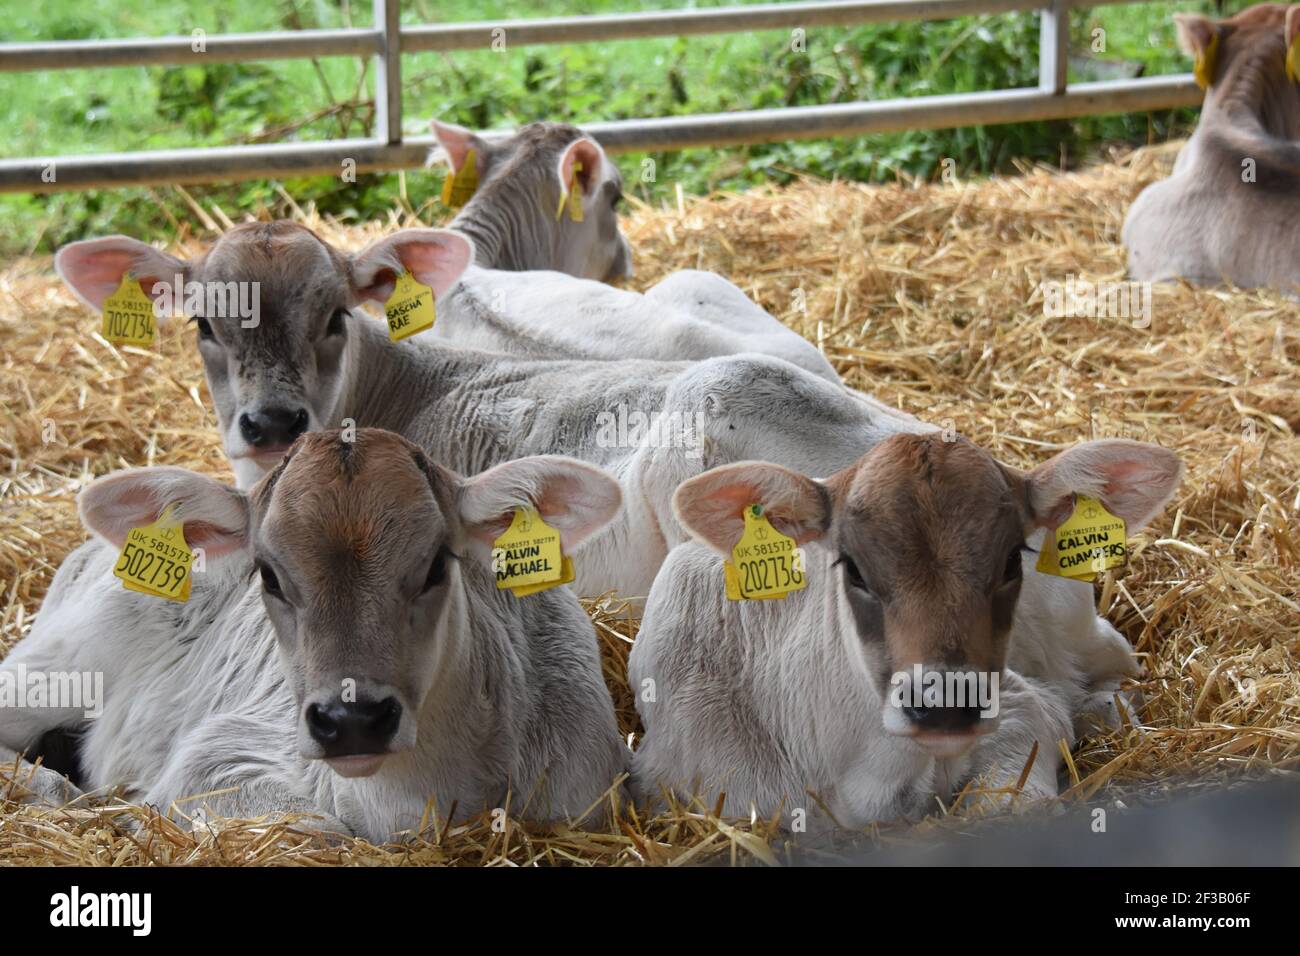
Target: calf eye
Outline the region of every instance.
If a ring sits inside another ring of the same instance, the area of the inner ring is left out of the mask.
[[[447,551],[440,549],[435,555],[429,568],[421,593],[426,593],[433,588],[441,584],[446,579],[447,565]]]
[[[1007,557],[1002,579],[1003,583],[1009,583],[1022,577],[1022,555],[1023,545],[1018,545],[1010,551]]]
[[[284,596],[277,577],[272,569],[268,566],[264,564],[259,566],[259,571],[264,589],[267,594],[283,600]]]
[[[202,340],[213,340],[214,336],[211,324],[204,318],[199,317],[195,319],[198,332],[198,337]]]
[[[853,559],[847,555],[842,554],[835,563],[843,566],[846,579],[851,586],[864,591],[868,591],[866,583]]]
[[[326,328],[326,335],[331,336],[340,335],[344,333],[346,326],[347,309],[338,309],[331,315]]]

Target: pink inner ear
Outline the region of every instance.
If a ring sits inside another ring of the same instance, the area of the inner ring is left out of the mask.
[[[582,167],[578,174],[578,184],[584,195],[590,196],[599,180],[603,159],[603,153],[598,146],[588,139],[581,139],[570,145],[562,160],[561,169],[562,188],[567,189],[573,176],[575,162],[580,162]]]
[[[456,282],[469,264],[469,257],[466,245],[452,238],[444,240],[407,243],[399,248],[399,256],[419,281],[430,286],[438,297],[444,295]]]

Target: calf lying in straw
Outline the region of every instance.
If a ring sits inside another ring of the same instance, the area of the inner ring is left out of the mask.
[[[596,141],[572,127],[533,123],[503,142],[435,121],[434,131],[454,171],[459,171],[472,151],[487,180],[451,226],[472,237],[479,254],[452,294],[432,334],[462,345],[528,357],[612,360],[628,358],[686,360],[748,352],[777,356],[832,382],[840,380],[831,365],[816,347],[766,312],[729,281],[715,274],[694,270],[677,271],[640,295],[571,276],[599,277],[598,271],[567,268],[568,275],[520,271],[513,263],[529,263],[528,268],[547,269],[573,255],[605,261],[598,253],[626,242],[618,231],[615,209],[622,196],[622,177]],[[560,198],[571,187],[585,211],[577,224]],[[513,147],[515,151],[505,172],[498,152]],[[513,265],[502,267],[502,250],[518,249],[504,258]]]
[[[1054,576],[1035,592],[1023,587],[1022,554],[1071,514],[1074,493],[1095,496],[1132,530],[1148,522],[1176,488],[1182,467],[1172,452],[1120,439],[1081,443],[1025,474],[1001,464],[969,442],[903,434],[876,445],[858,463],[821,482],[771,463],[738,463],[713,470],[682,484],[674,499],[679,518],[699,541],[674,548],[654,584],[628,668],[646,734],[632,761],[637,795],[654,800],[663,789],[712,801],[725,792],[727,813],[827,823],[825,814],[848,828],[927,812],[965,780],[985,774],[997,786],[1022,782],[1028,795],[1055,795],[1060,740],[1071,741],[1092,717],[1115,720],[1114,695],[1123,677],[1138,670],[1127,642],[1095,613],[1091,588]],[[723,562],[747,531],[742,512],[756,502],[776,530],[805,546],[806,589],[777,600],[727,600]],[[976,675],[992,693],[978,703],[955,694],[954,676]],[[942,675],[944,693],[917,701],[905,695],[918,676]]]
[[[81,759],[91,788],[119,786],[136,802],[233,817],[299,812],[320,816],[319,827],[381,841],[418,826],[432,809],[441,820],[496,808],[535,820],[575,819],[601,801],[624,768],[625,759],[589,618],[566,587],[518,598],[496,587],[487,552],[518,507],[535,507],[570,552],[612,516],[621,502],[617,483],[590,465],[555,457],[522,458],[466,480],[429,461],[419,449],[393,434],[362,429],[351,443],[335,431],[300,438],[281,465],[248,494],[182,469],[148,468],[112,474],[91,484],[79,498],[83,521],[98,537],[73,552],[58,572],[33,630],[0,665],[11,676],[77,671],[104,674],[103,714],[88,722],[80,709],[42,705],[0,710],[0,746],[20,752],[56,727],[81,730]],[[180,604],[126,590],[112,573],[129,530],[152,523],[168,505],[176,505],[188,545],[205,549],[206,570],[194,576],[189,600]],[[38,792],[60,793],[63,780],[42,767],[33,784]]]
[[[1132,277],[1145,282],[1183,278],[1205,284],[1228,282],[1242,287],[1269,286],[1300,293],[1300,236],[1294,226],[1300,211],[1300,60],[1290,50],[1300,31],[1300,7],[1268,4],[1247,9],[1220,23],[1192,13],[1176,15],[1180,46],[1196,58],[1197,77],[1207,89],[1199,124],[1177,159],[1172,177],[1145,188],[1131,207],[1122,232]]]

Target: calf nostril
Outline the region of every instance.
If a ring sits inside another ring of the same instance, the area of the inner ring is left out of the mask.
[[[977,724],[981,718],[981,708],[975,704],[970,706],[921,706],[917,707],[907,706],[902,708],[905,715],[913,724],[923,730],[965,730]]]
[[[401,720],[402,708],[397,699],[390,697],[378,705],[373,719],[372,733],[379,739],[389,739],[395,735]]]
[[[320,743],[325,744],[332,742],[338,737],[339,731],[338,724],[326,709],[316,704],[310,704],[306,711],[306,719],[309,731],[312,737]]]
[[[309,423],[309,416],[308,412],[304,407],[298,410],[289,428],[289,434],[291,439],[295,439],[302,434],[307,431]]]
[[[245,441],[251,444],[257,443],[261,437],[261,430],[257,423],[246,413],[239,415],[238,423],[241,435]]]

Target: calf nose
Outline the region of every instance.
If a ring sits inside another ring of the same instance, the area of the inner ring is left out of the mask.
[[[326,757],[336,757],[384,753],[397,731],[403,709],[396,698],[390,697],[378,702],[311,704],[306,711],[306,720],[311,737],[323,747]]]
[[[289,445],[308,428],[309,414],[305,408],[269,407],[242,414],[239,419],[240,432],[245,441],[257,448],[266,447],[276,448]]]
[[[969,730],[980,721],[981,708],[977,705],[969,706],[907,706],[902,708],[905,715],[914,727],[921,732],[950,733],[961,733]]]

